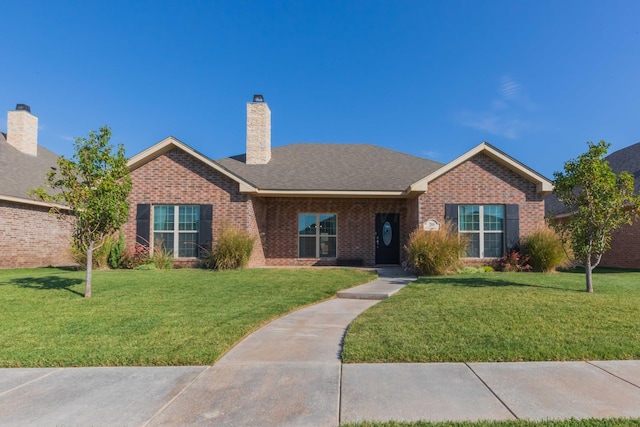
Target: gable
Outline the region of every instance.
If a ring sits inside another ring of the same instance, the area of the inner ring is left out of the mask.
[[[522,163],[509,156],[487,143],[483,142],[454,160],[429,175],[422,180],[422,185],[427,185],[444,175],[449,173],[470,160],[479,155],[483,155],[491,159],[525,180],[535,185],[536,192],[540,194],[550,194],[553,190],[553,185],[550,180],[539,174]]]

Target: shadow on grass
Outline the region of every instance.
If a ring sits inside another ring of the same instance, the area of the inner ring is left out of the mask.
[[[494,278],[492,274],[488,274],[487,277],[458,277],[454,276],[450,277],[445,277],[441,276],[434,280],[430,280],[430,278],[422,277],[414,283],[430,284],[434,283],[455,286],[473,287],[477,288],[488,287],[492,287],[496,288],[503,287],[524,287],[546,289],[551,289],[570,292],[585,292],[575,289],[552,286],[548,286],[526,283],[522,283]]]
[[[71,289],[72,286],[83,283],[84,280],[72,278],[65,278],[57,276],[47,276],[43,277],[31,277],[12,279],[6,283],[23,288],[41,290],[65,290],[74,294],[84,297],[84,294],[75,290]]]

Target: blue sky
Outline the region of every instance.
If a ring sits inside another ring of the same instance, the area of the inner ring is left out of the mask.
[[[247,104],[255,93],[263,94],[272,111],[272,146],[303,142],[370,143],[442,162],[450,161],[484,140],[550,178],[568,160],[587,150],[586,141],[611,141],[613,151],[640,141],[640,1],[514,1],[174,1],[33,1],[9,2],[2,5],[0,87],[0,130],[6,131],[6,112],[19,103],[28,104],[40,121],[39,143],[66,157],[73,153],[73,140],[107,123],[112,129],[114,143],[123,143],[131,156],[172,135],[213,159],[244,153]]]

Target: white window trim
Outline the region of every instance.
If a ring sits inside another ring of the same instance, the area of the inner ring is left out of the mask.
[[[504,216],[506,213],[506,208],[504,205],[488,204],[484,205],[478,204],[458,204],[458,232],[461,234],[479,234],[479,257],[473,257],[465,256],[464,259],[469,259],[498,258],[500,257],[484,257],[485,248],[484,241],[485,234],[502,234],[503,236],[502,243],[503,241],[503,254],[505,251],[505,225],[506,220]],[[503,229],[501,230],[484,230],[484,208],[487,206],[503,206]],[[479,230],[460,230],[460,208],[466,206],[479,206]]]
[[[328,260],[337,259],[338,255],[338,216],[336,213],[326,212],[299,212],[297,216],[297,259],[323,259]],[[316,235],[304,235],[300,234],[299,226],[300,222],[300,215],[316,215],[316,224],[320,224],[320,215],[331,215],[335,216],[336,226],[335,225],[336,234],[327,234],[326,237],[335,237],[336,243],[336,255],[333,257],[320,257],[320,227],[316,227]],[[315,257],[300,257],[300,237],[307,238],[315,238]]]
[[[197,205],[181,205],[161,204],[157,204],[152,206],[152,227],[151,250],[155,251],[155,233],[173,233],[174,237],[173,252],[173,257],[179,259],[197,259],[197,257],[179,257],[179,234],[198,234],[200,230],[179,230],[179,208],[182,206],[199,206]],[[155,230],[155,206],[166,206],[173,207],[174,211],[174,230]],[[198,222],[201,220],[198,217]]]

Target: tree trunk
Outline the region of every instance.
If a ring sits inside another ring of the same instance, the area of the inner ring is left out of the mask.
[[[94,247],[94,243],[95,242],[91,241],[88,248],[87,253],[86,279],[85,290],[84,298],[90,298],[91,296],[92,269],[92,260]]]
[[[592,269],[590,255],[587,259],[585,268],[586,278],[586,292],[591,293],[593,292],[592,277]]]

